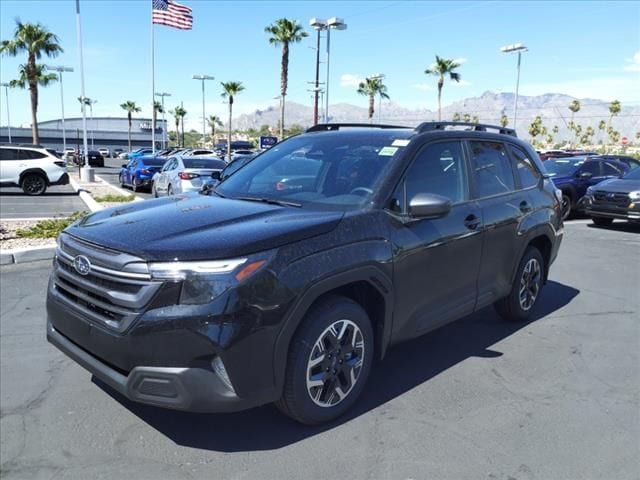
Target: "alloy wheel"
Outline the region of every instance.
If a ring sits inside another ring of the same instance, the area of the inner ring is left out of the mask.
[[[338,404],[347,397],[359,379],[364,359],[365,349],[363,334],[355,323],[346,319],[342,319],[333,323],[323,331],[313,346],[307,364],[307,370],[306,385],[308,394],[314,403],[321,407],[332,407]]]
[[[41,176],[37,175],[28,175],[23,182],[23,189],[27,194],[31,195],[35,195],[39,194],[43,192],[45,187],[45,181]]]
[[[540,291],[541,277],[541,268],[540,264],[536,258],[530,258],[527,262],[523,271],[520,282],[519,299],[520,307],[525,311],[530,310],[534,304]]]

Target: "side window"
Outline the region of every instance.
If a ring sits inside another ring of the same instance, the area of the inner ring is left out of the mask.
[[[617,176],[621,175],[622,172],[617,168],[611,164],[607,162],[603,162],[602,165],[603,171],[603,175],[606,176]]]
[[[501,194],[515,190],[514,178],[511,163],[506,153],[505,147],[501,142],[471,141],[470,143],[472,154],[472,169],[476,184],[477,194],[480,197],[486,197]]]
[[[406,198],[408,202],[418,193],[432,193],[447,197],[454,203],[466,200],[466,180],[463,151],[461,142],[457,141],[446,142],[429,144],[418,153],[406,175]]]
[[[8,161],[17,159],[16,150],[12,148],[4,148],[0,149],[0,160],[6,160]]]
[[[601,163],[597,161],[588,161],[590,162],[585,162],[581,168],[580,169],[580,173],[590,173],[593,175],[592,176],[596,177],[601,175],[600,170],[600,165]]]
[[[24,158],[32,160],[45,158],[47,156],[46,155],[40,152],[34,151],[24,151],[25,155]]]
[[[528,188],[537,185],[541,177],[540,173],[535,167],[533,162],[526,153],[519,148],[514,146],[510,146],[513,157],[516,163],[516,169],[522,188]]]

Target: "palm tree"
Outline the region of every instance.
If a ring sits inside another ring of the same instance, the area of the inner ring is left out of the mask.
[[[458,68],[461,64],[454,61],[455,60],[441,58],[436,54],[436,62],[423,72],[428,75],[432,75],[438,77],[437,87],[438,85],[438,120],[441,121],[441,96],[445,75],[448,74],[450,79],[456,82],[459,82],[461,78],[460,74],[454,71],[454,70]]]
[[[223,125],[221,120],[218,116],[212,115],[210,115],[207,120],[208,125],[211,129],[211,141],[213,145],[215,135],[216,127],[222,127]]]
[[[227,143],[227,160],[231,160],[231,143],[232,121],[232,110],[235,96],[245,89],[241,82],[229,81],[231,82],[221,82],[223,89],[222,98],[228,98],[229,110],[228,136]],[[282,132],[282,126],[281,129]]]
[[[297,21],[281,18],[276,21],[275,23],[265,27],[265,32],[271,35],[268,42],[273,45],[282,45],[281,70],[281,98],[280,107],[281,111],[280,120],[280,139],[284,139],[284,122],[285,100],[287,91],[288,77],[289,49],[289,44],[299,42],[308,35]]]
[[[128,125],[128,149],[130,152],[132,147],[131,142],[131,137],[132,117],[132,113],[136,112],[136,113],[141,111],[141,108],[137,106],[134,101],[127,101],[120,105],[121,108],[127,111]]]
[[[181,114],[181,107],[177,105],[174,109],[169,111],[169,114],[173,116],[174,118],[176,133],[176,146],[180,146],[180,140],[179,129]]]
[[[457,122],[459,122],[461,120],[461,116],[459,112],[455,112],[452,117],[452,121]]]
[[[471,120],[471,115],[467,113],[466,112],[463,116],[463,121],[467,123],[469,123]]]
[[[153,105],[153,125],[157,127],[157,114],[160,113],[165,113],[165,111],[163,107],[161,102],[157,101],[154,100]]]
[[[372,121],[374,110],[375,96],[378,95],[382,98],[389,99],[389,95],[387,93],[387,87],[382,82],[381,78],[366,78],[364,82],[360,82],[358,88],[357,93],[368,97],[368,118]]]
[[[38,65],[35,61],[40,59],[43,53],[49,57],[55,57],[64,50],[59,44],[58,37],[41,24],[23,23],[17,18],[13,40],[3,40],[0,46],[0,54],[5,54],[14,57],[23,52],[27,52],[27,63],[19,67],[19,78],[10,82],[11,87],[29,88],[30,93],[32,124],[32,139],[34,144],[39,144],[39,136],[37,119],[38,99],[38,85],[45,86],[57,79],[55,74],[45,74],[43,65]]]
[[[181,147],[185,147],[184,123],[184,118],[188,112],[181,105],[180,107],[176,107],[176,111],[181,127]]]
[[[472,119],[472,123],[479,123],[479,117],[477,116],[473,116]]]
[[[620,113],[621,109],[621,103],[617,100],[615,100],[610,103],[609,108],[610,115],[609,122],[609,127],[611,124],[612,120],[614,116],[616,116]]]

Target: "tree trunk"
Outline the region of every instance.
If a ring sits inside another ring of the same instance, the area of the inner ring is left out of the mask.
[[[284,129],[285,107],[285,102],[287,90],[288,76],[288,68],[289,46],[288,42],[284,42],[283,44],[281,66],[281,99],[280,134],[280,140],[284,140]]]
[[[373,116],[375,112],[374,109],[374,103],[375,101],[374,94],[370,92],[369,97],[368,114],[371,124],[373,120]]]
[[[440,78],[438,82],[438,121],[441,121],[441,94],[443,86],[443,78]]]
[[[132,121],[131,112],[129,112],[128,115],[128,149],[130,153],[132,148],[131,141],[131,131]]]
[[[36,74],[36,70],[35,55],[30,52],[28,56],[27,73],[27,78],[29,85],[31,106],[32,124],[32,139],[34,144],[39,145],[39,133],[37,121],[38,95],[38,88]]]
[[[184,127],[184,115],[181,115],[181,140],[182,146],[184,149],[185,144]]]
[[[176,145],[174,146],[179,147],[180,145],[180,141],[179,126],[180,122],[179,121],[179,117],[177,117],[175,122],[176,132]]]

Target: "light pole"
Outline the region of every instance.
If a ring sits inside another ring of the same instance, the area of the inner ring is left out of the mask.
[[[329,84],[330,62],[330,35],[331,29],[342,30],[347,30],[347,25],[342,18],[332,17],[327,20],[327,40],[326,44],[327,58],[326,70],[325,103],[325,123],[328,123],[329,119]]]
[[[319,77],[320,55],[320,47],[321,31],[328,29],[328,25],[325,20],[314,17],[310,19],[309,25],[317,31],[316,59],[315,72],[314,104],[313,117],[313,123],[315,126],[318,122],[319,91]]]
[[[165,149],[166,147],[166,136],[167,130],[165,116],[165,112],[164,97],[168,96],[172,96],[171,95],[170,93],[163,92],[161,93],[155,93],[155,96],[161,97],[162,112],[163,130],[163,135],[162,148]]]
[[[200,80],[202,83],[202,129],[203,137],[202,142],[205,147],[206,129],[206,125],[205,102],[205,80],[214,80],[214,76],[204,75],[193,75],[192,79]]]
[[[11,133],[10,118],[9,100],[8,93],[8,88],[10,87],[9,83],[0,83],[0,86],[5,87],[6,102],[7,118],[8,135],[9,143],[12,143]]]
[[[63,79],[62,72],[72,72],[75,70],[71,67],[61,66],[53,66],[45,65],[46,69],[58,72],[58,74],[60,85],[61,112],[62,131],[63,141],[63,152],[66,151],[66,137],[65,122],[64,109],[63,86]]]
[[[500,48],[501,52],[506,53],[516,53],[516,51],[518,55],[517,66],[517,78],[515,95],[514,116],[514,124],[513,128],[516,129],[517,123],[517,110],[518,102],[519,80],[520,74],[521,56],[522,52],[528,51],[528,48],[524,44],[520,43],[515,43],[517,44],[508,45]]]

